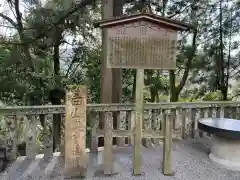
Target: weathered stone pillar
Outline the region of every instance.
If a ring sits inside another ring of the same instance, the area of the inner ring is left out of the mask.
[[[65,176],[70,177],[85,177],[86,173],[87,159],[87,154],[85,153],[86,139],[86,120],[87,98],[87,91],[86,87],[82,86],[69,86],[67,90],[66,97],[66,110],[65,133]]]

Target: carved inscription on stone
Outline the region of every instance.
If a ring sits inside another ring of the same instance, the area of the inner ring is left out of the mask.
[[[70,88],[69,89],[66,96],[67,97],[66,101],[66,109],[65,132],[65,166],[66,176],[85,176],[86,162],[87,156],[86,158],[85,149],[86,127],[86,118],[87,96],[87,91],[85,87],[81,86],[78,87]]]

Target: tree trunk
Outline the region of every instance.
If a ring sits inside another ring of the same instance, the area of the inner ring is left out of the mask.
[[[228,99],[227,97],[228,91],[228,85],[227,80],[228,82],[228,77],[226,76],[225,75],[224,57],[224,52],[223,35],[223,19],[222,10],[223,12],[222,7],[222,1],[220,1],[220,7],[219,12],[220,10],[219,17],[219,25],[220,41],[220,64],[219,62],[220,69],[219,67],[220,73],[219,72],[220,76],[220,85],[219,90],[221,91],[222,95],[222,97],[224,101]]]
[[[170,102],[177,102],[179,97],[178,90],[177,92],[175,84],[176,82],[175,77],[175,73],[172,69],[169,73],[169,77],[170,77],[169,79],[170,83],[169,81],[170,85]]]
[[[176,87],[176,79],[175,72],[172,70],[169,71],[169,73],[170,79],[169,77],[170,85],[170,100],[171,102],[175,102],[178,101],[180,93],[185,85],[186,82],[189,75],[190,69],[192,65],[192,62],[194,58],[196,55],[197,43],[196,45],[197,37],[197,26],[198,26],[196,18],[196,10],[194,2],[191,3],[193,3],[191,7],[192,9],[191,18],[193,22],[194,29],[192,41],[192,49],[190,54],[188,55],[187,60],[185,67],[185,69],[182,77],[180,82]]]
[[[54,49],[53,58],[54,66],[55,84],[56,86],[62,82],[59,82],[60,68],[60,60],[59,56],[60,54],[59,47],[61,43],[60,41],[61,39],[61,30],[58,28],[56,28],[54,40]],[[53,151],[55,151],[57,147],[60,147],[61,141],[61,118],[60,114],[54,114],[53,117]],[[57,88],[59,87],[54,87],[56,88],[52,91],[51,92],[50,97],[52,105],[61,105],[61,100],[63,97],[64,92],[61,91],[64,91]]]
[[[61,143],[61,118],[60,114],[54,114],[53,117],[53,151],[54,151],[57,149],[55,148],[59,148]],[[53,105],[61,105],[61,99],[63,99],[65,95],[65,94],[64,90],[56,88],[57,89],[53,89],[50,93],[50,97],[49,97],[52,104]]]

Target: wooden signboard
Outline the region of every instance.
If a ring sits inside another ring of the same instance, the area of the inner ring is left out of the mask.
[[[65,175],[73,177],[80,176],[85,176],[86,170],[87,157],[85,151],[86,126],[86,119],[87,97],[87,89],[82,86],[70,86],[67,92],[66,97],[66,110],[65,133]]]
[[[178,40],[177,35],[178,31],[185,31],[191,29],[191,26],[186,24],[146,12],[144,13],[138,13],[127,16],[123,16],[115,18],[110,19],[106,19],[95,23],[95,27],[99,27],[107,31],[103,41],[107,44],[107,48],[104,52],[107,58],[107,67],[112,68],[120,68],[143,69],[161,69],[172,70],[176,69],[176,60],[177,42]]]
[[[143,97],[144,81],[144,69],[151,69],[172,70],[176,69],[177,33],[178,31],[182,31],[190,29],[188,25],[149,13],[137,13],[137,14],[104,20],[95,24],[95,26],[104,29],[106,33],[103,33],[103,42],[107,44],[103,52],[103,57],[106,58],[108,68],[126,68],[137,69],[136,78],[136,91],[135,95],[136,101],[136,114],[134,132],[133,163],[133,172],[136,176],[141,174],[141,150],[142,132],[143,110],[143,103],[144,95]]]
[[[176,69],[176,61],[177,39],[177,31],[172,30],[168,28],[164,28],[156,24],[146,21],[142,20],[129,23],[108,28],[108,49],[107,66],[110,68],[129,68],[136,69],[140,68],[145,69]]]

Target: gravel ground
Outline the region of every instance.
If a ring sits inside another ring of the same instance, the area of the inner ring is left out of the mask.
[[[142,148],[142,154],[143,160],[142,169],[143,175],[135,177],[132,174],[131,147],[123,148],[114,153],[115,157],[115,162],[114,166],[117,173],[116,175],[109,177],[104,177],[99,171],[100,167],[93,163],[94,157],[91,159],[86,180],[159,180],[240,180],[240,172],[235,172],[223,169],[213,165],[208,158],[209,147],[209,142],[206,140],[184,140],[179,142],[174,142],[173,149],[173,170],[175,174],[174,176],[164,176],[161,171],[162,153],[162,147],[161,145],[154,148]],[[22,157],[18,158],[15,162],[8,167],[4,173],[0,173],[0,180],[63,180],[63,160],[59,156],[55,156],[47,162],[40,156],[31,162],[26,160]]]

